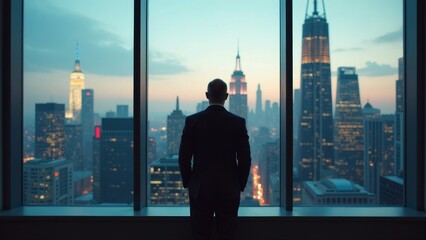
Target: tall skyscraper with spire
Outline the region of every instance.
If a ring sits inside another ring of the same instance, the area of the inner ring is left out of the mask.
[[[301,180],[306,181],[316,181],[324,177],[328,177],[333,174],[332,167],[334,155],[333,132],[332,105],[331,80],[330,64],[329,41],[328,24],[326,19],[325,8],[323,15],[318,12],[317,0],[314,0],[314,9],[312,15],[306,14],[305,21],[303,25],[302,57],[301,72],[301,116],[299,128],[299,138],[300,156],[299,163]]]
[[[256,114],[258,118],[262,116],[263,112],[262,107],[262,92],[260,88],[260,84],[258,84],[258,86],[256,94]]]
[[[338,70],[337,83],[336,106],[335,117],[334,121],[335,125],[335,136],[334,140],[335,148],[335,165],[338,177],[347,179],[358,184],[363,184],[364,172],[364,139],[363,116],[361,106],[358,80],[358,76],[356,73],[355,67],[339,67]]]
[[[247,120],[248,109],[247,100],[247,85],[244,74],[241,68],[241,61],[239,53],[239,47],[237,53],[235,69],[231,77],[231,80],[229,86],[229,111],[237,115],[246,119]]]
[[[180,143],[182,131],[184,127],[186,117],[179,108],[179,97],[177,97],[176,102],[176,108],[167,118],[167,151],[168,155],[172,155],[180,153],[179,152]]]
[[[69,123],[79,124],[81,121],[82,98],[82,91],[84,88],[84,75],[82,71],[81,72],[80,60],[79,43],[77,43],[76,52],[76,58],[73,71],[70,76],[70,88],[69,103],[68,108],[66,114],[66,118]]]

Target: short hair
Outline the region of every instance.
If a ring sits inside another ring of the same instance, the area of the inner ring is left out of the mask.
[[[209,95],[210,100],[215,101],[221,101],[225,100],[225,96],[227,92],[227,85],[223,80],[219,79],[215,79],[211,81],[210,81],[208,85],[207,91]]]

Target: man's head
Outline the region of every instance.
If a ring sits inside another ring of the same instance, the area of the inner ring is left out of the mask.
[[[228,96],[226,83],[223,80],[219,79],[213,79],[208,85],[206,95],[207,99],[209,99],[209,103],[221,104],[223,105]]]

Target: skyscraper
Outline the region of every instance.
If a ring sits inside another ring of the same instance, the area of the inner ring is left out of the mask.
[[[80,171],[84,170],[83,154],[82,149],[82,130],[81,125],[73,124],[66,124],[64,129],[65,135],[65,142],[64,147],[65,159],[70,161],[73,163],[73,167],[74,171]]]
[[[256,112],[257,118],[261,119],[263,114],[262,105],[262,92],[260,88],[260,84],[258,84],[258,87],[256,93]]]
[[[338,177],[341,178],[347,179],[358,184],[363,184],[364,170],[364,142],[363,116],[361,108],[359,89],[358,76],[354,67],[339,67],[338,70],[337,83],[336,106],[334,124],[335,136],[334,140],[335,150],[335,165]]]
[[[100,161],[101,153],[100,155],[101,147],[101,126],[97,125],[96,125],[94,129],[93,148],[93,198],[94,202],[99,203],[100,201],[100,184],[101,178],[100,180],[101,175],[100,168]]]
[[[177,97],[176,102],[176,108],[167,118],[167,154],[170,155],[177,154],[179,153],[179,149],[182,131],[184,127],[186,117],[179,108],[179,97]]]
[[[94,93],[93,89],[83,89],[82,92],[82,110],[81,115],[82,123],[81,121],[82,137],[82,142],[83,162],[83,166],[84,170],[93,170],[93,144],[94,122]]]
[[[311,16],[307,12],[303,28],[302,54],[301,77],[301,116],[299,130],[299,137],[300,157],[299,162],[300,176],[303,181],[311,180],[316,181],[324,177],[330,177],[334,154],[333,131],[332,105],[330,62],[329,43],[328,25],[325,12],[320,16],[317,7],[317,1],[314,2],[314,10]]]
[[[382,161],[380,164],[380,176],[386,176],[395,175],[395,163],[394,158],[395,154],[394,153],[395,141],[394,137],[395,137],[395,114],[384,114],[381,118],[383,125],[383,156]]]
[[[246,119],[247,120],[248,111],[247,98],[247,85],[244,74],[241,68],[241,62],[239,53],[238,49],[236,60],[236,64],[235,69],[231,77],[231,80],[229,86],[229,111],[237,115]]]
[[[60,159],[64,158],[64,142],[65,108],[64,104],[50,103],[44,104],[35,104],[36,111],[35,128],[35,158],[52,160],[56,159]]]
[[[401,177],[403,173],[404,159],[404,120],[405,98],[405,82],[404,78],[405,74],[404,69],[404,59],[400,57],[398,61],[399,69],[398,79],[396,82],[396,102],[395,125],[395,146],[394,150],[395,170],[395,174]]]
[[[73,71],[70,76],[70,86],[69,105],[67,110],[66,115],[67,120],[71,123],[75,123],[79,124],[81,121],[82,96],[82,91],[84,88],[84,75],[80,68],[79,46],[77,42],[77,53]]]
[[[364,122],[364,165],[364,186],[366,190],[377,195],[379,191],[380,163],[382,162],[383,154],[383,123],[380,114],[380,110],[373,108],[371,104],[367,103],[363,108]]]
[[[116,108],[117,117],[120,118],[128,118],[129,116],[129,106],[127,105],[117,105]]]
[[[64,159],[48,160],[36,159],[25,163],[24,162],[23,171],[23,200],[25,205],[72,205],[74,197],[73,192],[73,171],[72,162]]]
[[[105,203],[133,203],[133,118],[102,118],[102,127],[100,137],[100,202]],[[95,138],[99,136],[95,133]]]
[[[157,205],[185,205],[189,204],[188,190],[184,189],[183,187],[178,161],[178,155],[170,155],[165,158],[160,159],[153,162],[149,167],[150,171],[149,178],[149,189],[150,203]]]

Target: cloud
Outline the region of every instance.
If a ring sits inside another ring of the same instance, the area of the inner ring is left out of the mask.
[[[398,30],[391,32],[385,34],[380,36],[373,39],[372,42],[377,44],[388,43],[398,42],[402,41],[403,37],[403,30],[404,29],[400,28]]]
[[[24,64],[26,71],[42,72],[44,71],[63,70],[72,71],[74,63],[76,42],[79,41],[80,45],[80,53],[81,64],[83,72],[89,72],[94,74],[111,75],[133,75],[133,51],[124,47],[124,43],[118,35],[104,29],[101,23],[86,16],[53,6],[47,1],[28,1],[25,5],[26,17],[25,15],[24,42]]]
[[[386,76],[396,74],[398,70],[396,67],[393,67],[387,64],[379,64],[375,62],[369,61],[367,61],[365,67],[357,69],[357,73],[360,75],[376,77],[381,76]]]
[[[184,65],[176,58],[168,54],[156,51],[150,51],[148,56],[149,62],[149,74],[158,75],[171,75],[183,73],[188,71],[188,68]]]
[[[332,50],[332,52],[336,53],[341,52],[356,51],[360,51],[364,49],[359,47],[355,47],[353,48],[340,48]]]

